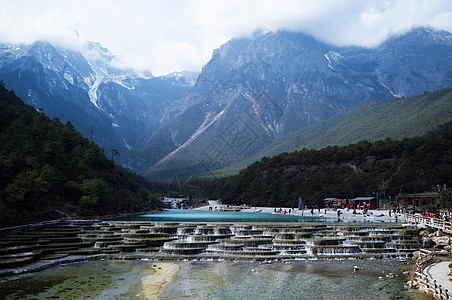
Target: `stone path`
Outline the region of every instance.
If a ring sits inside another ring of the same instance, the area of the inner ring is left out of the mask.
[[[451,261],[445,261],[443,262],[435,263],[426,267],[423,271],[424,274],[429,276],[433,279],[436,280],[437,284],[441,285],[442,288],[447,289],[451,294],[452,292],[452,282],[447,275],[450,271],[449,264],[452,263]]]

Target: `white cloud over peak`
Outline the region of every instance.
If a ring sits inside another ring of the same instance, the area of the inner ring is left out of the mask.
[[[114,53],[121,56],[124,65],[143,70],[149,70],[158,75],[180,70],[199,70],[209,59],[213,50],[233,37],[250,36],[256,29],[301,31],[314,36],[319,40],[341,46],[354,45],[372,47],[386,39],[389,35],[402,33],[415,26],[428,26],[452,32],[452,0],[389,0],[385,1],[365,0],[227,0],[180,0],[176,1],[142,0],[116,1],[101,0],[91,1],[43,0],[39,1],[27,0],[16,1],[10,0],[0,0],[0,42],[15,42],[30,43],[36,40],[46,40],[56,45],[80,50],[88,40],[97,41]]]

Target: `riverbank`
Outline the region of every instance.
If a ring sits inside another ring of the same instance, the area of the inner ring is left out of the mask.
[[[315,210],[308,209],[300,210],[296,208],[264,207],[241,207],[237,209],[221,203],[215,200],[209,200],[208,205],[192,209],[195,210],[200,210],[204,211],[213,210],[233,210],[239,212],[259,213],[280,214],[299,216],[307,216],[331,218],[337,219],[337,217],[349,220],[364,221],[373,219],[383,222],[404,222],[404,214],[397,214],[389,213],[389,210],[370,210],[364,215],[361,210],[356,210],[356,214],[353,214],[353,210],[345,209],[339,209],[340,215],[338,216],[338,211],[333,209],[313,209]]]

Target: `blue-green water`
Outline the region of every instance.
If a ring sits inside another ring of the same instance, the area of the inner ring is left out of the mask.
[[[227,222],[231,223],[235,222],[254,223],[259,223],[298,222],[302,223],[307,222],[339,222],[341,220],[322,217],[306,217],[290,215],[286,215],[263,213],[231,212],[211,211],[189,210],[182,210],[172,209],[157,213],[132,215],[115,219],[115,220],[128,221],[138,221],[161,222]]]
[[[415,294],[413,290],[408,290],[403,286],[407,279],[402,273],[403,270],[410,269],[410,265],[394,260],[375,260],[309,261],[277,262],[266,264],[255,262],[174,262],[181,268],[165,287],[159,299],[257,299],[261,300],[272,299],[345,299],[349,300],[414,299],[425,299],[423,295]],[[0,299],[144,299],[138,295],[142,287],[141,277],[153,274],[152,266],[153,262],[137,261],[93,261],[84,263],[58,267],[0,282]],[[354,272],[354,266],[358,267],[360,271]]]
[[[145,214],[139,214],[113,219],[116,221],[138,221],[161,222],[196,222],[201,223],[205,222],[224,223],[282,223],[286,222],[295,223],[318,222],[327,222],[331,223],[346,222],[382,222],[381,220],[375,219],[368,219],[354,220],[350,218],[319,217],[317,216],[303,216],[276,214],[262,213],[232,212],[211,211],[191,210],[184,210],[170,209],[159,213]]]

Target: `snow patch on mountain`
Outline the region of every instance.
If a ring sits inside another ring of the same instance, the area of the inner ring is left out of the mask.
[[[161,76],[162,79],[169,79],[174,80],[173,85],[186,86],[194,86],[199,75],[199,72],[181,71],[176,71],[178,72],[173,72],[166,75]]]
[[[63,77],[69,82],[73,85],[74,85],[74,79],[71,73],[67,71],[65,71]]]
[[[342,58],[342,56],[338,53],[334,51],[329,51],[328,53],[324,54],[324,57],[327,59],[329,68],[333,69],[334,71],[334,68],[332,64],[333,62],[337,64],[339,63],[340,58]]]
[[[101,108],[98,103],[98,99],[97,92],[99,85],[103,82],[104,78],[102,75],[97,72],[96,71],[95,75],[91,75],[90,77],[84,77],[84,81],[88,87],[89,88],[88,93],[91,103],[93,103],[98,109],[102,109]]]
[[[121,76],[119,77],[113,77],[105,81],[109,81],[109,80],[129,90],[134,90],[135,88],[134,86],[126,84],[123,80],[127,78],[125,76]]]
[[[214,112],[211,112],[207,113],[203,122],[195,131],[186,142],[166,156],[157,162],[153,167],[157,167],[162,164],[174,157],[174,156],[192,143],[197,138],[207,129],[221,117],[225,112],[225,110],[223,110],[220,112],[212,118],[211,117],[213,113]]]

